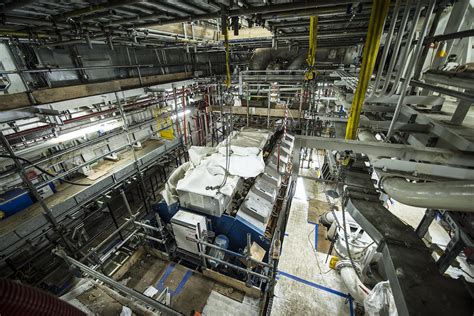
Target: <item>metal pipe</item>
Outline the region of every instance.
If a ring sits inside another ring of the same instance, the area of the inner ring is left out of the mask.
[[[436,2],[435,0],[431,0],[426,10],[425,16],[425,20],[421,30],[419,40],[411,58],[408,67],[408,73],[405,79],[402,84],[401,89],[401,93],[398,100],[391,122],[389,129],[386,136],[387,141],[393,135],[396,121],[397,121],[403,102],[407,92],[407,88],[413,76],[414,68],[416,62],[420,55],[423,44],[424,38],[425,38],[429,23],[429,18],[433,11]]]
[[[331,7],[323,7],[315,8],[315,5],[313,3],[313,7],[309,9],[295,9],[287,11],[282,12],[262,14],[262,18],[266,21],[277,20],[288,18],[300,17],[321,16],[340,13],[345,13],[347,10],[347,5],[335,5]]]
[[[141,227],[149,229],[157,232],[161,232],[158,228],[138,221],[134,221],[134,223]]]
[[[397,0],[394,11],[392,15],[392,19],[388,32],[385,42],[384,48],[381,59],[379,63],[378,69],[375,81],[371,95],[372,97],[378,88],[380,79],[382,74],[391,44],[394,31],[396,23],[398,19],[398,16],[401,3],[401,0]]]
[[[424,43],[426,45],[430,43],[435,42],[450,40],[468,37],[473,37],[474,35],[474,29],[469,29],[471,30],[466,30],[452,33],[444,34],[437,35],[425,38]]]
[[[107,284],[113,288],[139,300],[145,304],[162,312],[168,315],[182,315],[182,314],[171,308],[141,293],[129,288],[122,284],[108,277],[103,274],[96,271],[82,263],[68,256],[62,249],[53,251],[53,253],[65,260],[68,263],[78,268],[83,272],[94,278],[98,279],[103,282]]]
[[[393,49],[393,53],[390,60],[389,67],[385,76],[385,81],[381,91],[375,94],[377,96],[383,95],[388,87],[392,74],[392,72],[396,62],[401,45],[405,29],[410,15],[411,5],[411,0],[407,0],[406,6],[404,12],[400,26],[397,35],[396,41]]]
[[[124,239],[119,243],[114,246],[101,257],[98,259],[102,262],[105,262],[111,255],[119,249],[126,243],[136,234],[138,233],[139,229],[136,229]]]
[[[120,190],[120,194],[122,198],[127,211],[128,211],[129,215],[134,219],[136,215],[134,214],[133,213],[130,206],[124,190]]]
[[[217,258],[202,253],[199,255],[205,258],[213,260],[225,265],[226,265],[242,272],[247,273],[254,276],[259,277],[268,281],[270,280],[270,278],[266,276],[255,272],[235,265]]]
[[[210,247],[227,253],[234,256],[241,258],[245,258],[246,256],[242,254],[238,253],[232,251],[218,246],[204,241],[192,238],[188,238],[189,240],[205,245],[206,247]],[[250,260],[255,263],[266,267],[271,267],[269,268],[273,267],[267,263],[260,261],[257,260],[250,257]]]
[[[452,181],[440,182],[414,183],[408,182],[403,178],[394,177],[382,179],[381,182],[383,189],[388,195],[401,203],[417,207],[436,209],[443,209],[455,211],[474,212],[473,202],[474,200],[474,181]]]
[[[157,242],[161,244],[163,244],[167,241],[165,241],[143,233],[138,234],[140,235],[147,239]]]
[[[96,246],[86,255],[81,258],[81,262],[82,261],[88,258],[95,252],[102,247],[112,239],[120,232],[132,222],[133,218],[131,218],[124,223],[117,229]]]
[[[429,53],[430,45],[426,45],[429,43],[425,43],[423,50],[416,66],[415,67],[415,73],[414,77],[415,79],[419,79],[421,77],[421,73],[428,54]],[[436,14],[431,25],[430,30],[427,37],[425,38],[425,42],[429,40],[429,38],[433,37],[435,33],[439,23],[442,14],[444,10],[443,6],[439,6],[436,12]],[[411,91],[414,92],[414,90]]]
[[[444,87],[434,85],[430,84],[417,80],[410,80],[410,85],[427,89],[441,94],[450,96],[473,103],[474,103],[474,95],[472,94],[467,93],[449,89]]]
[[[414,36],[421,13],[422,5],[419,1],[415,14],[414,18],[412,22],[412,26],[405,42],[405,48],[402,55],[398,60],[400,60],[400,67],[397,73],[392,86],[388,94],[389,96],[393,95],[396,91],[399,85],[400,79],[406,69],[406,61],[409,57],[410,61],[419,57],[420,56],[414,54],[410,57],[411,43]],[[426,15],[423,27],[428,25],[429,18],[431,14],[426,13]],[[408,67],[408,71],[412,71],[412,68]],[[390,77],[387,78],[387,80],[390,81]],[[425,35],[423,32],[423,38]],[[423,39],[420,37],[421,41]]]
[[[111,69],[130,68],[144,67],[149,68],[155,67],[157,65],[150,64],[146,64],[142,65],[138,64],[136,65],[114,65],[94,66],[82,67],[60,68],[35,69],[19,70],[0,70],[0,74],[16,74],[21,72],[24,73],[36,73],[49,72],[66,71],[89,70]]]

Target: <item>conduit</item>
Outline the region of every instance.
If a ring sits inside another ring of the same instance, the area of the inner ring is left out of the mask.
[[[474,181],[450,181],[442,182],[414,183],[406,181],[405,178],[393,177],[382,179],[381,183],[385,192],[391,197],[400,202],[411,206],[435,209],[443,209],[457,211],[474,212]]]
[[[351,108],[346,130],[346,139],[355,139],[357,130],[358,129],[360,116],[370,78],[373,71],[380,44],[380,39],[387,14],[390,2],[389,0],[374,0],[372,6],[371,14],[368,31],[363,53],[362,62],[358,84]]]

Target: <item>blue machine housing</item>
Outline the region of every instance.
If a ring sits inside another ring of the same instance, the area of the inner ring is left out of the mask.
[[[255,242],[268,252],[270,245],[270,241],[264,237],[264,232],[239,216],[234,217],[224,214],[220,217],[211,216],[207,214],[203,214],[211,221],[212,226],[210,229],[217,235],[222,234],[228,237],[230,242],[229,246],[229,250],[236,252],[241,252],[246,246],[247,234],[251,234],[251,240]],[[180,208],[178,203],[169,206],[163,201],[153,205],[154,210],[158,213],[160,217],[165,223],[169,223],[176,212],[180,209],[187,209]],[[190,212],[200,213],[193,210],[189,210]]]
[[[13,215],[27,208],[35,203],[36,199],[32,196],[28,190],[20,188],[14,188],[0,195],[0,211],[4,213],[6,218]],[[49,183],[48,185],[51,189],[53,193],[56,193],[56,189],[53,183]]]
[[[30,206],[34,203],[33,197],[30,196],[29,191],[19,188],[15,188],[4,193],[0,195],[0,210],[4,213],[6,217],[10,216]]]

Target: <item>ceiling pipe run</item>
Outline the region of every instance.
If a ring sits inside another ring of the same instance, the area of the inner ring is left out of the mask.
[[[321,7],[333,7],[339,5],[353,4],[354,0],[344,0],[330,1],[326,0],[324,1],[313,2],[291,3],[287,3],[262,6],[228,10],[225,14],[229,17],[259,14],[265,14],[289,11],[302,10],[309,10]],[[193,21],[220,18],[223,12],[219,11],[211,13],[186,17],[165,21],[157,21],[156,25],[160,25],[174,23],[190,22]]]

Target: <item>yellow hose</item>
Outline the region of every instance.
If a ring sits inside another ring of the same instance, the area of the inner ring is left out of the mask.
[[[359,81],[352,103],[346,130],[346,139],[355,139],[357,131],[359,125],[360,115],[369,83],[375,64],[380,44],[380,40],[388,10],[390,2],[389,0],[374,0],[372,7],[368,30],[363,52],[361,69],[359,75]]]

